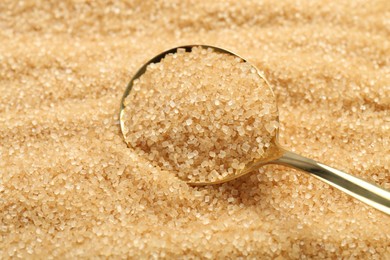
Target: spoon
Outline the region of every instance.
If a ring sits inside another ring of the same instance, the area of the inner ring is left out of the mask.
[[[233,175],[229,175],[224,178],[213,181],[203,181],[194,180],[190,181],[186,180],[190,185],[206,185],[223,183],[247,174],[259,168],[264,165],[271,164],[276,164],[288,166],[305,172],[344,192],[353,197],[389,215],[390,215],[390,192],[376,185],[359,178],[316,161],[302,156],[286,150],[279,145],[278,138],[278,128],[275,129],[271,144],[263,157],[245,165],[244,169]],[[199,47],[211,49],[216,52],[227,54],[240,59],[244,62],[248,62],[238,55],[228,50],[213,46],[205,45],[188,45],[174,48],[161,53],[142,66],[133,77],[129,83],[125,91],[121,101],[120,112],[120,122],[121,130],[124,136],[126,135],[126,127],[124,121],[125,100],[133,87],[134,81],[138,79],[145,73],[148,66],[153,63],[158,63],[168,54],[175,54],[179,49],[183,49],[189,53],[193,47]],[[263,75],[256,69],[256,73],[266,82],[267,86],[271,89],[270,85]]]

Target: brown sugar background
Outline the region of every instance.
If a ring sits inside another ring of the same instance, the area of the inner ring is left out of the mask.
[[[59,258],[121,256],[140,257],[144,256],[177,257],[184,255],[207,258],[265,257],[299,258],[350,257],[376,259],[390,258],[390,221],[389,217],[302,173],[280,166],[267,166],[250,176],[219,186],[193,188],[176,178],[174,174],[156,169],[126,146],[119,131],[118,118],[119,102],[128,81],[141,65],[159,52],[179,45],[196,43],[216,45],[235,51],[263,70],[273,87],[278,100],[281,124],[281,143],[288,149],[367,179],[390,190],[390,7],[387,1],[352,1],[321,3],[310,1],[137,1],[0,1],[0,258],[13,256],[43,258],[49,255]]]

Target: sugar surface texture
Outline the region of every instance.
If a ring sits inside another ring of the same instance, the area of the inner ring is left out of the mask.
[[[126,142],[140,155],[146,157],[158,167],[176,174],[180,179],[192,183],[210,183],[237,176],[251,162],[268,159],[277,132],[278,118],[276,100],[270,88],[254,67],[237,56],[216,51],[211,48],[195,47],[188,52],[180,48],[174,54],[170,53],[159,62],[149,64],[144,74],[139,78],[135,79],[130,93],[124,101],[125,108],[122,114],[123,126]]]
[[[389,259],[390,218],[370,208],[304,173],[280,166],[270,165],[251,175],[219,186],[191,187],[169,171],[156,168],[146,157],[127,147],[119,131],[118,116],[120,99],[129,80],[141,65],[156,54],[172,47],[187,44],[210,44],[224,47],[240,54],[262,70],[274,88],[280,115],[280,142],[288,149],[367,179],[390,189],[390,34],[388,1],[263,1],[17,1],[3,0],[0,4],[0,258],[16,257],[41,259],[60,258],[177,258],[183,256],[190,258],[335,259]]]

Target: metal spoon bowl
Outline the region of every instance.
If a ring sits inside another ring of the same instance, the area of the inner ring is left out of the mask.
[[[390,215],[390,192],[376,185],[321,163],[286,150],[281,147],[278,142],[278,129],[276,129],[271,145],[267,150],[265,156],[258,160],[247,164],[243,170],[233,175],[228,175],[226,178],[212,182],[207,182],[193,181],[188,183],[192,185],[204,185],[217,184],[229,181],[247,174],[267,164],[278,164],[288,166],[305,172],[319,179],[340,190],[365,203],[389,215]],[[126,98],[129,94],[133,86],[134,81],[144,74],[148,65],[154,63],[158,63],[168,54],[175,53],[180,49],[184,49],[189,53],[193,47],[211,48],[216,52],[232,55],[239,58],[245,62],[249,62],[243,58],[236,54],[228,50],[214,46],[204,45],[189,45],[173,48],[161,53],[150,60],[141,67],[130,81],[125,91],[121,101],[120,110],[120,124],[122,133],[125,135],[125,127],[123,117],[125,107],[124,102]],[[266,78],[256,69],[258,74],[266,83],[268,87],[272,90]]]

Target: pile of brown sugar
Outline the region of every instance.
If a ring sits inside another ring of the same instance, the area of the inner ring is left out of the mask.
[[[182,48],[165,56],[160,62],[148,65],[145,73],[133,83],[131,91],[124,101],[125,106],[122,116],[125,139],[137,154],[146,158],[160,168],[175,173],[183,181],[207,183],[219,181],[236,176],[250,163],[267,156],[276,134],[278,116],[275,98],[270,88],[254,67],[240,58],[230,54],[217,52],[211,48],[194,47],[188,52]]]
[[[328,3],[313,1],[141,1],[18,1],[4,0],[0,4],[0,258],[89,258],[96,257],[227,258],[342,258],[389,259],[390,221],[389,217],[305,174],[282,166],[269,165],[250,175],[222,185],[199,187],[189,186],[172,172],[159,169],[143,155],[128,147],[121,136],[118,119],[120,101],[127,84],[139,67],[156,54],[176,46],[191,44],[206,44],[220,46],[240,54],[264,72],[274,90],[280,113],[280,141],[287,149],[372,181],[390,190],[390,39],[388,1],[336,1]]]

